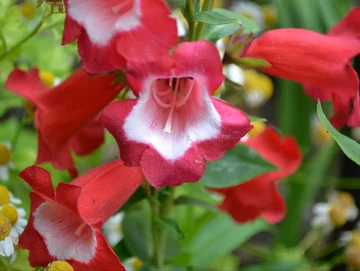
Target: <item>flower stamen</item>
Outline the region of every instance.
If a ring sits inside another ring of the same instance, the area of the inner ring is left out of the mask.
[[[83,233],[82,232],[87,225],[86,223],[83,223],[79,226],[78,226],[75,232],[75,235],[79,236]]]
[[[11,229],[11,224],[10,222],[4,215],[0,214],[0,240],[2,240],[9,236]]]
[[[175,92],[174,93],[171,105],[169,114],[164,128],[163,131],[167,133],[171,133],[172,123],[172,121],[174,110],[176,103],[178,92],[179,88],[180,78],[176,78]]]

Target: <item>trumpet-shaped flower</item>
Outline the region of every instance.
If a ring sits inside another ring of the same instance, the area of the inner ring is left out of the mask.
[[[96,168],[76,179],[70,184],[60,183],[55,192],[52,185],[50,174],[44,169],[34,166],[28,168],[21,172],[20,176],[35,190],[30,193],[31,203],[31,212],[29,222],[24,232],[20,237],[19,242],[20,248],[29,250],[29,261],[32,266],[41,266],[45,267],[50,263],[57,260],[69,262],[75,270],[125,270],[108,244],[100,229],[103,224],[122,206],[142,182],[143,176],[139,167],[125,167],[122,161],[116,160]]]
[[[210,96],[224,80],[221,61],[216,48],[212,43],[205,41],[181,43],[175,50],[172,55],[167,55],[157,61],[144,63],[133,63],[129,68],[127,75],[128,81],[134,93],[138,96],[137,100],[115,102],[106,107],[101,117],[101,121],[104,125],[116,139],[120,149],[120,154],[125,164],[134,166],[141,165],[148,181],[156,188],[168,185],[175,186],[187,182],[197,182],[203,174],[206,160],[215,160],[220,158],[226,150],[233,148],[236,144],[251,128],[249,119],[243,112],[220,100]]]
[[[332,124],[339,128],[343,126],[347,123],[351,126],[360,126],[359,80],[355,70],[351,66],[351,61],[360,51],[360,8],[354,8],[344,19],[337,24],[325,35],[304,29],[280,29],[268,31],[258,38],[254,40],[246,53],[246,56],[262,58],[270,62],[272,66],[263,69],[269,74],[302,83],[305,91],[311,98],[323,101],[333,101],[334,114],[331,120]],[[354,108],[351,113],[352,105]]]
[[[38,69],[35,68],[27,72],[16,69],[10,75],[6,83],[6,88],[11,91],[22,96],[28,100],[26,103],[33,112],[38,132],[38,155],[36,163],[38,164],[50,161],[56,169],[75,171],[73,160],[71,156],[70,150],[81,156],[88,155],[100,146],[104,140],[104,130],[96,118],[97,114],[119,93],[123,86],[118,84],[112,84],[115,77],[111,75],[95,76],[89,76],[83,69],[79,69],[63,82],[54,88],[50,88],[40,80]]]
[[[241,143],[247,145],[255,150],[265,159],[277,166],[278,170],[266,173],[244,183],[232,187],[216,189],[211,190],[224,195],[224,199],[219,208],[229,213],[236,221],[240,223],[255,219],[260,216],[270,223],[278,223],[284,216],[286,211],[286,207],[283,199],[277,189],[276,182],[288,176],[297,170],[302,160],[300,150],[294,138],[288,137],[283,138],[272,128],[268,127],[263,133],[257,136],[251,137],[246,141]]]
[[[126,60],[133,60],[140,57],[147,60],[152,59],[160,54],[165,53],[174,46],[177,41],[177,28],[175,19],[170,18],[171,11],[164,0],[112,0],[108,1],[98,0],[64,0],[67,10],[62,44],[66,44],[78,40],[78,50],[83,62],[83,66],[90,72],[94,73],[99,72],[110,71],[119,68],[125,69],[126,64]]]

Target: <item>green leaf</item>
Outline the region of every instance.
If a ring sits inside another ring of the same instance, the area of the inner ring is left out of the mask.
[[[209,187],[220,188],[233,186],[242,183],[262,174],[272,171],[277,170],[275,166],[264,159],[254,150],[242,144],[238,144],[235,148],[225,153],[224,157],[218,160],[208,163],[204,174],[202,180],[205,185]]]
[[[161,217],[155,221],[155,224],[157,227],[166,231],[173,237],[177,239],[182,239],[186,236],[185,235],[181,230],[179,227],[178,223],[174,220],[170,218],[166,217]]]
[[[238,25],[240,24],[224,24],[220,25],[211,25],[208,27],[204,37],[205,39],[210,41],[214,43],[220,39],[224,37],[232,34],[238,30],[241,26]]]
[[[217,25],[222,24],[236,24],[241,25],[242,21],[239,19],[232,16],[230,17],[222,14],[214,10],[212,11],[204,11],[196,12],[193,16],[193,21],[203,22],[205,23]]]
[[[196,234],[189,245],[188,250],[192,256],[190,263],[196,269],[200,268],[202,269],[208,267],[218,259],[228,254],[245,242],[252,236],[257,233],[265,230],[268,226],[264,221],[259,220],[241,225],[236,223],[226,214],[222,214],[220,215],[216,214],[202,227],[200,229]]]
[[[245,28],[247,32],[251,32],[255,33],[260,31],[260,27],[253,21],[245,16],[239,13],[224,9],[217,8],[210,11],[206,11],[196,12],[193,17],[194,21],[202,22],[215,25],[230,24],[237,24],[241,25]]]
[[[145,210],[138,210],[134,211],[126,212],[122,225],[124,236],[124,241],[127,247],[132,254],[136,256],[140,259],[145,262],[149,262],[152,256],[153,252],[153,242],[151,232],[151,215],[149,210],[143,209]]]
[[[270,67],[272,66],[269,62],[265,60],[260,58],[243,57],[235,60],[234,59],[234,64],[235,64],[242,67],[251,68]]]
[[[139,187],[133,194],[125,204],[121,207],[121,211],[125,211],[129,209],[132,206],[137,203],[146,198],[146,195],[143,188],[141,187]]]
[[[331,124],[326,117],[323,111],[320,101],[318,101],[317,108],[317,112],[321,122],[332,136],[338,144],[348,158],[349,158],[359,165],[360,165],[360,145],[355,141],[347,137],[336,130]]]
[[[173,202],[177,205],[187,205],[198,206],[211,211],[217,211],[217,208],[207,202],[197,199],[189,197],[183,196],[182,196],[178,198]]]
[[[255,121],[262,122],[267,122],[267,119],[260,117],[255,116],[247,114],[247,115],[249,118],[251,122],[257,122]]]

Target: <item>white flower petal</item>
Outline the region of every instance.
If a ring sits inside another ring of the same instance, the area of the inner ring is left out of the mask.
[[[15,252],[14,247],[12,240],[13,239],[9,236],[2,241],[0,241],[0,255],[3,256],[8,257],[12,255]]]
[[[9,180],[9,169],[7,165],[3,166],[0,166],[0,180],[7,181]]]

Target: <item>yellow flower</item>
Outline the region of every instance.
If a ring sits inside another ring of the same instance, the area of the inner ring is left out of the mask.
[[[6,187],[5,187],[1,185],[0,186],[0,205],[4,205],[9,203],[10,202],[10,198],[11,198],[10,194]]]
[[[10,221],[11,225],[15,225],[18,220],[19,215],[17,210],[13,205],[5,204],[7,205],[3,205],[0,209],[0,213],[3,215]]]
[[[24,3],[20,5],[20,9],[23,16],[29,19],[33,18],[36,14],[37,8],[36,10],[36,6],[29,2],[24,2]]]
[[[8,147],[4,144],[0,144],[0,165],[2,166],[8,164],[11,160],[11,152],[9,148],[10,147]]]
[[[67,262],[65,261],[55,261],[51,263],[50,263],[46,269],[44,270],[49,271],[74,271],[73,267]]]
[[[244,70],[245,80],[244,84],[245,88],[244,98],[246,103],[249,107],[254,108],[261,106],[267,102],[272,96],[274,91],[272,80],[266,75],[258,72],[254,70]]]
[[[262,133],[266,128],[266,124],[263,122],[259,121],[255,121],[250,123],[254,126],[253,127],[249,132],[250,133],[248,133],[250,137],[256,136]]]
[[[272,28],[276,26],[277,24],[277,12],[275,8],[271,5],[264,5],[260,7],[263,14],[265,24],[267,28]]]
[[[0,214],[0,241],[4,240],[4,239],[10,235],[11,228],[11,224],[10,222],[4,215]]]
[[[43,82],[50,87],[52,87],[54,85],[55,81],[55,77],[53,73],[46,71],[41,71],[40,73],[40,77]]]
[[[319,118],[315,117],[314,118],[312,125],[312,140],[315,145],[319,146],[333,142],[333,138],[327,130],[323,125],[318,119]]]

